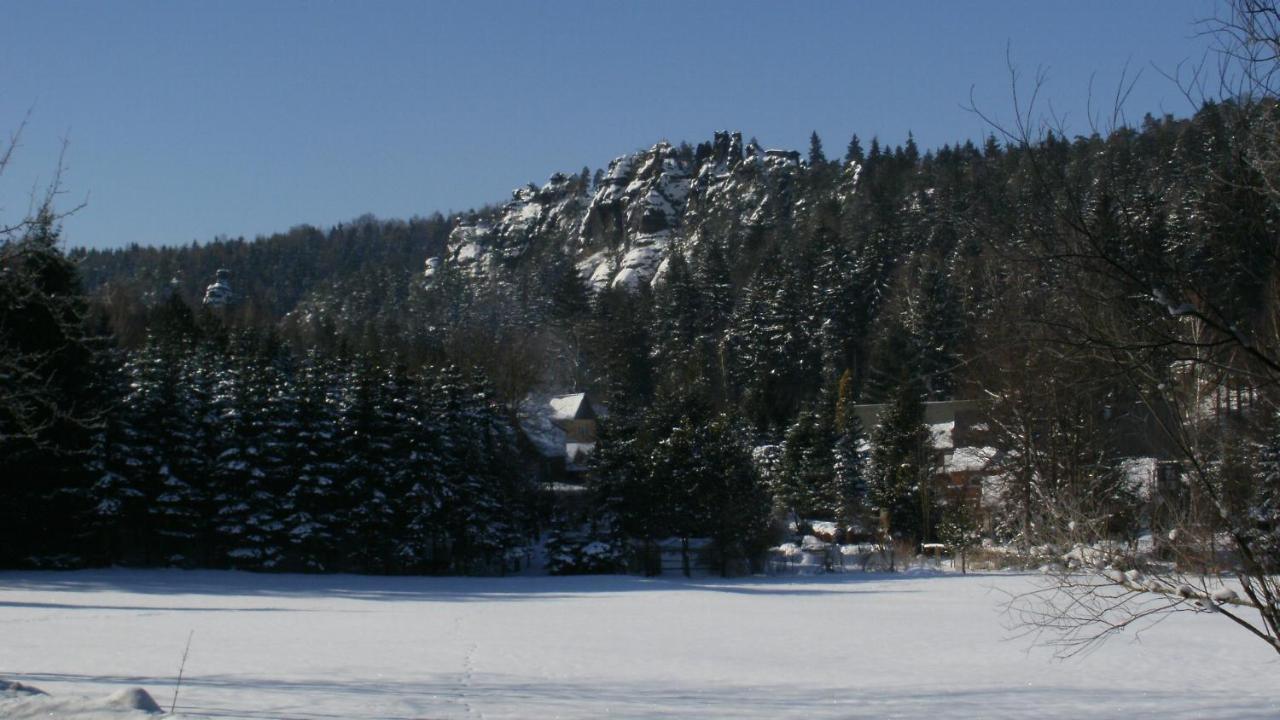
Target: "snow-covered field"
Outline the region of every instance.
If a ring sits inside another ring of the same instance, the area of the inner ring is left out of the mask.
[[[257,575],[227,572],[110,570],[58,573],[0,572],[0,678],[39,687],[70,708],[69,699],[142,686],[167,709],[184,646],[194,630],[178,710],[190,716],[225,718],[359,718],[838,717],[1021,718],[1272,718],[1280,716],[1280,665],[1274,653],[1217,617],[1185,615],[1172,618],[1134,641],[1129,635],[1114,639],[1083,659],[1055,662],[1048,651],[1008,637],[998,606],[1005,593],[1027,587],[1034,577],[1003,575],[844,575],[807,578],[652,580],[631,577],[399,578]],[[36,712],[46,700],[0,698],[0,717]]]

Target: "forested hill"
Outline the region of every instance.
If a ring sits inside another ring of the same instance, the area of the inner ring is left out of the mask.
[[[1267,102],[1206,104],[1192,119],[1147,118],[1141,127],[1070,139],[1056,133],[926,150],[852,138],[837,158],[814,135],[807,153],[767,150],[730,132],[696,145],[666,143],[515,191],[509,201],[449,219],[359,220],[324,231],[304,227],[270,238],[177,248],[61,253],[57,213],[48,206],[0,238],[0,464],[10,502],[0,503],[0,565],[159,564],[389,572],[488,572],[521,564],[533,544],[577,548],[557,571],[649,567],[655,541],[710,537],[723,572],[757,563],[764,548],[818,520],[854,534],[885,518],[898,541],[973,543],[980,516],[988,536],[1027,548],[1079,538],[1130,540],[1156,525],[1150,478],[1134,484],[1125,416],[1158,417],[1187,474],[1220,508],[1196,524],[1274,544],[1280,396],[1280,166],[1276,165],[1277,106]],[[607,405],[579,518],[553,513],[518,422],[524,398],[587,389]],[[983,398],[983,483],[957,495],[939,465],[922,400]],[[887,403],[877,428],[860,428],[853,403]]]
[[[193,308],[200,305],[207,285],[212,283],[217,269],[230,269],[244,320],[260,325],[277,322],[306,299],[325,292],[361,298],[366,306],[395,305],[408,291],[410,276],[417,274],[424,257],[442,248],[450,226],[438,213],[424,219],[380,221],[368,215],[324,230],[305,225],[254,240],[220,238],[207,243],[167,247],[144,247],[74,252],[87,290],[111,304],[116,330],[132,343],[141,338],[145,310],[174,292]]]
[[[815,134],[807,152],[769,150],[728,131],[696,145],[660,143],[597,169],[554,175],[544,184],[516,189],[508,202],[448,218],[381,221],[367,217],[323,231],[306,226],[251,242],[236,240],[170,249],[136,248],[78,254],[86,285],[107,309],[118,337],[129,346],[142,342],[148,309],[173,291],[196,307],[218,268],[230,268],[238,322],[274,326],[302,346],[319,343],[392,352],[411,363],[448,361],[484,369],[504,401],[514,403],[530,391],[584,388],[634,401],[650,397],[663,385],[703,381],[721,403],[738,407],[760,429],[785,427],[799,409],[848,372],[858,399],[878,400],[907,377],[919,380],[932,400],[974,393],[963,386],[982,382],[997,334],[1008,331],[1011,302],[1065,307],[1054,279],[1029,288],[1031,246],[1071,231],[1066,210],[1140,234],[1158,265],[1165,245],[1182,256],[1222,257],[1204,246],[1228,224],[1252,232],[1272,221],[1265,203],[1244,198],[1236,180],[1244,149],[1229,126],[1243,115],[1230,106],[1208,105],[1192,119],[1146,118],[1142,127],[1071,139],[1049,133],[1031,148],[1005,147],[995,138],[922,152],[911,139],[894,148],[854,136],[839,152],[827,152]],[[1257,292],[1264,277],[1231,278],[1240,293]],[[1225,208],[1224,195],[1247,206]]]

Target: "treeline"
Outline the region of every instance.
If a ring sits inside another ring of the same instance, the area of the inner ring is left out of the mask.
[[[94,330],[104,326],[78,297],[74,267],[57,251],[55,229],[48,219],[5,248],[6,271],[30,268],[28,288],[19,288],[15,271],[4,274],[6,319],[27,319],[21,327],[5,323],[6,340],[20,344],[6,368],[40,374],[45,383],[7,373],[0,438],[5,501],[0,508],[0,565],[50,567],[114,564],[272,570],[395,573],[501,572],[509,566],[509,552],[528,546],[532,531],[533,489],[519,470],[514,430],[482,377],[449,367],[405,367],[370,354],[292,348],[272,332],[231,326],[210,311],[194,312],[175,294],[150,309],[145,340],[138,348],[116,349]],[[25,386],[30,402],[14,394]]]
[[[329,314],[335,332],[356,336],[352,328],[366,324],[379,325],[379,313],[400,313],[410,286],[410,277],[419,274],[424,257],[440,252],[451,225],[439,214],[404,220],[379,220],[368,215],[323,230],[303,224],[288,231],[254,239],[220,237],[208,242],[164,247],[130,247],[105,250],[74,250],[70,255],[80,269],[85,288],[105,310],[118,343],[136,347],[145,337],[148,308],[175,293],[193,308],[201,303],[206,285],[212,282],[217,269],[229,269],[240,301],[235,308],[235,322],[257,326],[272,326],[292,312],[305,313],[305,304],[316,295],[352,298],[350,315],[338,309]]]

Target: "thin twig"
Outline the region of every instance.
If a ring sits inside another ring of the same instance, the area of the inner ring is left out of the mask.
[[[170,714],[174,713],[183,677],[184,670],[188,655],[194,630],[191,630],[182,656],[180,667],[170,710]]]

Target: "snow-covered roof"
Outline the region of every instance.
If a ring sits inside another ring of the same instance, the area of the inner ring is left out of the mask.
[[[994,448],[986,447],[962,447],[948,453],[944,461],[944,471],[951,472],[980,471],[996,456],[998,451]]]
[[[949,422],[954,423],[959,413],[974,411],[982,412],[986,402],[979,400],[950,400],[948,401],[928,401],[924,403],[925,416],[923,421],[928,425],[935,425]],[[878,425],[883,412],[890,406],[886,404],[858,404],[853,406],[853,411],[863,425],[864,430],[869,431]]]
[[[594,417],[590,404],[587,400],[585,392],[551,398],[549,402],[552,409],[552,419],[558,421],[577,419],[588,419]]]
[[[519,426],[525,436],[544,458],[564,457],[566,439],[564,431],[553,423],[549,404],[545,396],[540,397],[531,395],[521,403],[518,413]]]
[[[1127,487],[1143,499],[1151,499],[1156,481],[1158,464],[1157,458],[1151,457],[1135,457],[1125,459],[1120,462],[1120,471],[1123,475]]]
[[[951,449],[954,445],[952,433],[955,427],[955,421],[935,423],[929,426],[931,437],[932,447],[939,450]]]
[[[606,409],[592,402],[587,392],[560,396],[530,395],[521,403],[518,413],[519,425],[525,436],[544,458],[563,457],[570,461],[578,454],[588,454],[595,446],[591,443],[569,443],[561,423],[571,420],[593,419],[609,417]]]
[[[607,417],[607,412],[602,408],[591,401],[587,393],[576,393],[574,394],[552,397],[548,403],[552,412],[551,417],[553,421],[562,421],[578,419],[595,419],[599,417]]]

